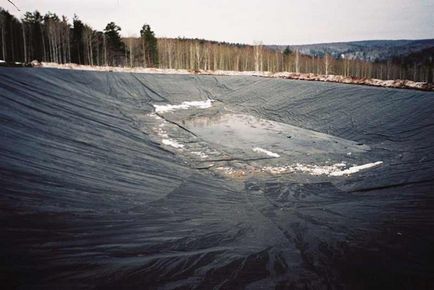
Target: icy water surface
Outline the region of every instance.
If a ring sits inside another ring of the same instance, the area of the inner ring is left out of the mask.
[[[186,127],[209,143],[217,144],[221,146],[249,151],[256,147],[264,148],[280,155],[315,154],[320,153],[329,153],[346,154],[349,152],[364,152],[370,148],[366,145],[325,134],[281,123],[255,117],[250,115],[240,114],[223,114],[218,116],[206,117],[199,117],[191,119],[185,122]]]
[[[226,107],[216,105],[212,107],[210,100],[206,102],[197,102],[201,110],[189,109],[189,107],[178,105],[154,105],[156,112],[149,114],[152,131],[156,137],[156,141],[160,142],[171,151],[185,159],[194,168],[208,169],[214,172],[237,178],[260,177],[265,174],[279,175],[299,173],[317,176],[323,175],[334,176],[345,176],[382,165],[384,161],[366,162],[379,154],[372,154],[369,146],[352,141],[279,122],[269,120],[245,114],[228,112]],[[353,163],[357,161],[359,165]]]

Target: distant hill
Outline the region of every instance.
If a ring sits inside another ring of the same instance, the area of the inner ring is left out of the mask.
[[[289,45],[290,49],[293,50],[298,49],[303,54],[314,56],[322,56],[328,53],[337,58],[343,57],[353,59],[358,59],[370,61],[384,61],[390,59],[402,57],[421,52],[423,51],[428,52],[428,49],[434,47],[434,39],[427,39],[423,40],[382,40],[360,41],[349,42],[327,43],[303,45]],[[268,45],[269,48],[276,49],[282,51],[288,46],[284,45]]]

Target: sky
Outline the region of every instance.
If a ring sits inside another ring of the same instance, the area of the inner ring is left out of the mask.
[[[105,0],[12,0],[22,12],[17,11],[7,0],[0,0],[1,6],[20,18],[24,12],[38,10],[44,14],[49,11],[72,19],[74,14],[95,29],[103,30],[107,23],[113,21],[122,28],[121,36],[138,36],[141,26],[147,22],[159,37],[183,37],[252,44],[256,42],[281,45],[383,39],[419,39],[434,38],[434,0],[266,0]]]

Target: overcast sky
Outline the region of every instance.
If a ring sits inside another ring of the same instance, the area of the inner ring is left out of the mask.
[[[358,40],[385,39],[411,39],[434,38],[434,0],[261,0],[93,0],[11,0],[22,10],[19,12],[5,0],[0,0],[1,6],[21,18],[24,11],[38,10],[42,13],[49,11],[72,18],[74,13],[95,29],[102,30],[108,22],[113,21],[121,27],[123,36],[137,36],[143,23],[149,23],[158,37],[189,37],[231,42],[250,43],[261,41],[266,44],[299,44]]]

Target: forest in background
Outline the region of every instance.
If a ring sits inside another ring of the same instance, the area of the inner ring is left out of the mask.
[[[405,79],[434,83],[432,49],[427,49],[426,53],[412,54],[407,57],[393,58],[381,61],[368,61],[355,58],[335,57],[330,54],[316,55],[307,55],[289,47],[283,50],[270,48],[259,43],[249,45],[210,41],[201,39],[171,38],[157,38],[149,25],[144,23],[140,31],[140,37],[121,37],[121,28],[113,22],[108,23],[103,31],[97,31],[75,16],[71,22],[64,16],[60,17],[53,13],[42,14],[37,11],[25,13],[21,21],[0,7],[0,59],[10,63],[29,63],[34,60],[46,62],[67,63],[102,66],[156,67],[161,68],[199,70],[267,71],[274,72],[286,71],[299,73],[330,74],[362,78],[395,79]]]

